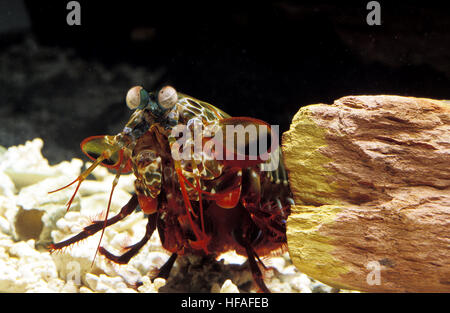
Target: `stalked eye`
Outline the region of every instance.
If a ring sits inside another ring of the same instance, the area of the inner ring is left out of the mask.
[[[160,106],[164,109],[168,110],[174,107],[178,100],[178,96],[176,91],[173,87],[169,86],[165,86],[159,91],[158,96],[158,102]]]
[[[135,86],[130,89],[127,94],[126,99],[126,103],[129,109],[133,110],[139,107],[143,108],[147,105],[149,97],[148,92],[140,86]]]

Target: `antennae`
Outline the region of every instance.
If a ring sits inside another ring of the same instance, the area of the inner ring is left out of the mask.
[[[103,235],[104,235],[105,229],[107,225],[107,221],[110,208],[113,194],[114,190],[118,183],[119,178],[123,169],[127,163],[128,160],[123,160],[123,162],[121,163],[116,175],[113,181],[112,186],[105,217],[103,226],[99,242],[91,264],[91,268],[94,265],[95,259],[98,252],[99,251]]]
[[[69,210],[75,196],[76,195],[81,184],[86,178],[101,162],[107,158],[108,158],[109,153],[105,152],[97,158],[92,165],[81,174],[73,181],[67,185],[58,189],[48,192],[50,194],[64,189],[67,188],[73,184],[78,181],[77,187],[76,187],[75,191],[67,204],[67,211]]]

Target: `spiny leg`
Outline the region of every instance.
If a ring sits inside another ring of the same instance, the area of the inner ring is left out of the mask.
[[[270,293],[270,291],[265,284],[260,268],[258,266],[257,262],[255,258],[259,259],[259,258],[256,254],[253,249],[250,245],[248,245],[244,246],[248,257],[248,260],[252,274],[253,277],[256,283],[261,290],[265,293]]]
[[[136,255],[139,251],[148,241],[151,237],[153,233],[156,228],[156,218],[157,214],[152,214],[148,216],[148,222],[146,228],[146,232],[143,238],[137,243],[127,247],[129,250],[125,253],[119,256],[114,255],[101,246],[99,249],[99,253],[103,255],[110,260],[116,263],[123,264],[127,264],[132,257]]]
[[[256,283],[263,293],[270,293],[270,291],[267,287],[264,282],[262,273],[257,263],[258,260],[264,268],[266,268],[254,250],[249,242],[248,238],[245,237],[241,229],[235,229],[233,232],[233,236],[238,243],[245,248],[253,278]]]
[[[168,279],[170,272],[177,258],[177,253],[172,253],[172,255],[170,257],[163,266],[159,269],[159,273],[152,279],[160,278]]]
[[[50,245],[50,248],[52,251],[61,249],[75,243],[88,237],[103,229],[103,228],[111,225],[121,220],[130,214],[135,210],[138,205],[138,197],[134,193],[132,197],[125,206],[123,206],[118,214],[113,217],[106,220],[106,222],[102,220],[100,221],[95,221],[90,225],[84,228],[82,232],[66,240],[56,243]]]

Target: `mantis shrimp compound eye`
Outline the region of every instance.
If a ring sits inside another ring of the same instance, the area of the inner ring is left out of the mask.
[[[158,102],[160,106],[164,109],[168,110],[174,107],[178,100],[178,96],[176,91],[173,87],[169,86],[165,86],[159,91],[158,96]]]
[[[133,110],[139,107],[143,108],[147,105],[149,98],[148,92],[140,86],[135,86],[130,89],[127,94],[126,99],[126,103],[129,109]]]

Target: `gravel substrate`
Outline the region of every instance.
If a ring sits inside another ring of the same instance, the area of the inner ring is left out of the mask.
[[[83,183],[68,213],[65,206],[74,191],[74,186],[52,194],[47,193],[64,185],[75,179],[85,165],[80,159],[74,159],[50,166],[41,153],[43,141],[37,138],[24,144],[0,150],[0,292],[230,292],[256,292],[245,258],[236,254],[232,251],[220,257],[218,261],[210,257],[187,256],[178,259],[168,280],[156,279],[152,284],[150,277],[170,256],[161,246],[157,231],[151,239],[127,265],[114,264],[99,254],[93,260],[100,236],[100,232],[62,251],[50,254],[47,247],[52,242],[57,242],[77,233],[94,219],[103,218],[102,211],[106,208],[113,177],[105,168],[97,168],[91,177]],[[263,259],[269,269],[265,273],[265,282],[272,292],[335,292],[339,291],[299,273],[290,260],[289,255],[285,254]],[[102,245],[114,253],[120,253],[120,248],[137,242],[144,234],[147,221],[142,212],[135,212],[125,219],[107,228],[102,239]],[[110,216],[114,215],[129,199],[133,190],[133,175],[122,175],[112,200]]]

